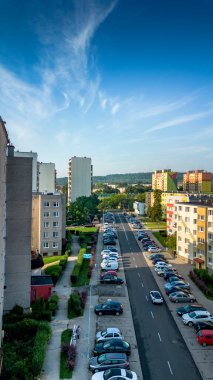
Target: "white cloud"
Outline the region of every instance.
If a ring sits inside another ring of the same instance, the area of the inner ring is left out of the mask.
[[[118,112],[120,108],[120,104],[118,103],[116,103],[116,104],[112,106],[111,111],[112,115],[114,115]]]

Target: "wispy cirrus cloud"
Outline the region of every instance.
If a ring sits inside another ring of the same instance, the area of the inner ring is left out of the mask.
[[[213,109],[211,110],[210,110],[202,112],[175,118],[158,124],[144,131],[145,134],[150,133],[164,129],[173,127],[185,124],[190,122],[193,121],[208,117],[209,116],[213,114]]]

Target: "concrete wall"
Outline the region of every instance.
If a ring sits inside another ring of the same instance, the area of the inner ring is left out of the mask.
[[[6,168],[6,148],[8,140],[6,131],[2,119],[0,119],[0,348],[1,346],[2,325],[3,305],[4,294],[5,274],[5,247],[6,225]]]
[[[28,309],[30,305],[31,268],[31,231],[32,209],[32,158],[14,157],[7,157],[6,193],[6,210],[7,214],[6,227],[7,234],[6,239],[5,283],[6,287],[5,291],[4,311],[8,311],[16,304],[21,305],[24,309]]]
[[[42,163],[38,162],[38,192],[47,192],[54,193],[55,191],[55,164],[53,163]]]
[[[92,176],[92,171],[91,158],[81,157],[72,157],[69,162],[68,185],[68,202],[74,202],[78,197],[83,196],[87,196],[87,197],[91,196]]]
[[[32,192],[37,192],[37,157],[38,157],[37,153],[33,152],[23,152],[15,151],[14,154],[15,157],[19,157],[32,158]]]

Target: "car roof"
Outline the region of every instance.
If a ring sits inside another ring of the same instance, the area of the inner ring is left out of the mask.
[[[105,354],[107,358],[113,358],[120,359],[118,358],[122,359],[126,359],[126,354],[124,353],[105,353],[104,356]]]
[[[213,336],[213,330],[203,329],[202,329],[198,331],[202,332],[203,336],[205,333],[205,335],[209,335],[209,334]]]

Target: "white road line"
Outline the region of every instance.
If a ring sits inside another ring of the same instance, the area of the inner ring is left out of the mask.
[[[146,299],[148,303],[148,297],[146,295]]]
[[[138,276],[141,277],[140,273],[138,273]]]
[[[173,375],[173,374],[170,363],[169,362],[168,360],[167,362],[171,375]]]
[[[161,343],[162,341],[162,340],[159,332],[158,331],[158,336]]]
[[[142,287],[144,287],[143,283],[141,283]]]
[[[154,319],[154,316],[152,311],[150,312],[153,319]]]

